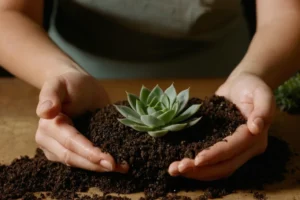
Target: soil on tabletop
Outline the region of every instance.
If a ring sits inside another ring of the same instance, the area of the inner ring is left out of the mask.
[[[26,156],[16,159],[8,166],[0,165],[0,199],[19,198],[23,196],[27,199],[32,192],[49,191],[50,197],[61,199],[114,199],[103,197],[80,197],[75,192],[86,191],[91,187],[97,187],[106,194],[111,192],[125,194],[136,192],[145,192],[146,199],[152,199],[158,197],[165,199],[191,199],[187,197],[179,197],[175,195],[167,195],[167,193],[175,193],[182,190],[187,191],[198,189],[206,190],[204,194],[196,199],[218,198],[240,189],[249,191],[263,189],[263,185],[284,179],[285,167],[291,154],[288,145],[283,141],[273,137],[269,137],[269,144],[265,153],[250,160],[230,177],[222,180],[210,182],[203,182],[177,177],[171,177],[167,172],[168,167],[173,161],[180,160],[185,157],[194,158],[197,153],[219,141],[226,142],[225,137],[233,133],[238,126],[245,123],[245,119],[234,105],[222,97],[214,96],[203,100],[196,98],[191,99],[188,104],[203,103],[196,115],[202,117],[198,124],[194,126],[179,132],[170,132],[165,137],[153,138],[146,133],[138,132],[119,123],[116,118],[123,118],[111,104],[89,115],[83,116],[74,121],[78,129],[90,140],[104,151],[110,153],[118,163],[125,161],[129,163],[130,169],[127,174],[111,173],[97,173],[69,167],[62,164],[48,161],[39,149],[33,159]],[[126,100],[117,104],[127,104]],[[115,199],[127,199],[119,197]]]

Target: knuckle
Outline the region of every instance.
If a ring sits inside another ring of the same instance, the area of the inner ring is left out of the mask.
[[[63,139],[63,144],[62,144],[65,148],[69,149],[72,149],[73,145],[73,140],[76,139],[77,135],[76,134],[68,133],[64,133],[66,134],[64,140]]]
[[[63,153],[60,160],[67,165],[69,165],[69,164],[71,160],[71,152],[70,151],[66,149]]]
[[[95,147],[91,147],[90,149],[87,149],[87,153],[88,152],[86,156],[87,157],[85,158],[91,162],[95,163],[100,162],[101,158],[101,154],[102,156],[103,154],[99,148]]]

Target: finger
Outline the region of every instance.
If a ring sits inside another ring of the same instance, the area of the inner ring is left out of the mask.
[[[39,101],[36,112],[39,117],[47,119],[51,119],[58,115],[60,113],[61,109],[61,105],[65,97],[66,93],[66,87],[64,81],[57,79],[52,79],[52,80],[45,82],[41,90],[39,97]]]
[[[194,167],[194,161],[193,159],[185,158],[180,161],[176,161],[172,163],[170,164],[172,165],[170,165],[168,170],[170,174],[174,175],[178,174],[183,173]]]
[[[42,149],[47,159],[54,162],[61,162],[57,156],[56,156],[52,153],[46,149],[42,147],[39,148]],[[127,163],[124,162],[116,166],[115,172],[123,173],[127,173],[129,169],[129,167]],[[63,162],[68,166],[70,166],[67,162]],[[50,139],[52,139],[51,137]],[[93,171],[95,171],[94,169]],[[47,139],[46,140],[47,142]]]
[[[58,161],[67,165],[84,169],[92,171],[102,172],[106,172],[114,170],[112,168],[108,168],[105,166],[93,163],[90,161],[86,159],[63,147],[60,143],[56,141],[52,138],[44,135],[43,142],[41,142],[41,146],[48,151],[56,156],[56,161]]]
[[[205,181],[211,181],[219,179],[228,177],[229,176],[236,170],[240,167],[255,155],[256,155],[256,148],[251,148],[253,149],[249,149],[241,154],[237,156],[232,159],[216,164],[207,166],[199,167],[195,167],[188,171],[188,172],[181,174],[183,176],[187,178],[195,179]]]
[[[44,148],[43,147],[39,147],[44,153],[47,159],[51,161],[55,161],[58,162],[59,161],[57,157],[53,154]]]
[[[215,144],[211,147],[200,152],[195,158],[195,165],[197,166],[201,166],[214,164],[231,158],[239,154],[252,146],[255,141],[255,136],[252,135],[249,131],[246,125],[241,125],[232,135],[225,138],[224,141],[221,141]]]
[[[189,170],[195,166],[194,164],[194,160],[193,159],[185,158],[181,160],[178,165],[178,171],[181,173],[183,173]]]
[[[168,173],[172,176],[176,176],[180,175],[180,172],[178,170],[178,166],[180,162],[181,161],[176,161],[172,163],[171,163],[168,169]]]
[[[247,125],[251,133],[256,134],[261,133],[265,127],[266,126],[271,123],[272,117],[274,110],[274,98],[272,93],[270,89],[266,86],[262,86],[255,89],[253,97],[254,109],[248,118]]]
[[[72,126],[64,122],[69,120],[68,119],[65,115],[60,115],[54,119],[54,126],[50,136],[51,137],[60,143],[65,148],[75,153],[96,164],[99,164],[104,166],[107,168],[115,169],[116,165],[112,156],[106,153],[103,153],[100,149],[96,147],[86,138],[81,134]]]

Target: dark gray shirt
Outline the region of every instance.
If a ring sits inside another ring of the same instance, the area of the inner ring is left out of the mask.
[[[100,62],[99,66],[109,62],[116,62],[124,64],[140,62],[140,66],[150,62],[167,62],[175,58],[189,56],[196,53],[205,52],[201,55],[207,54],[208,49],[223,41],[228,35],[232,35],[242,23],[242,14],[239,0],[59,0],[57,4],[55,17],[50,34],[54,41],[75,59],[82,60],[82,56],[86,58],[79,64],[87,66],[90,59],[94,59],[93,63]],[[111,66],[106,70],[102,69],[103,72],[115,68]],[[245,33],[244,26],[243,27],[243,35]],[[244,52],[244,46],[240,52]]]

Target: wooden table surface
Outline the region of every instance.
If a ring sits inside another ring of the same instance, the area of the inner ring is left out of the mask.
[[[18,79],[0,78],[0,163],[9,164],[13,159],[23,155],[33,156],[36,148],[34,137],[37,126],[38,119],[35,113],[35,109],[37,104],[39,91]],[[212,94],[223,81],[222,79],[202,79],[200,80],[135,80],[131,81],[127,80],[119,80],[115,81],[111,80],[102,81],[102,84],[108,92],[112,102],[125,99],[125,90],[134,93],[138,93],[142,84],[150,88],[158,84],[163,88],[167,88],[173,81],[177,90],[182,90],[191,86],[191,96],[203,98]],[[300,115],[296,116],[292,116],[281,112],[277,112],[272,129],[276,130],[276,135],[287,141],[295,151],[300,153]],[[296,180],[300,180],[300,174],[298,171],[292,175],[288,175],[285,181],[273,185],[267,186],[265,191],[269,200],[300,200],[300,183]],[[246,192],[240,191],[237,193],[226,196],[224,199],[241,199],[248,200],[253,199],[253,195]],[[202,190],[190,193],[180,193],[188,196],[195,197],[203,193]],[[300,160],[295,157],[289,164],[290,167],[300,164]],[[133,199],[138,199],[142,194],[125,195]],[[91,193],[98,191],[92,189]]]

